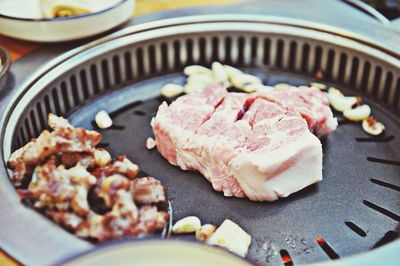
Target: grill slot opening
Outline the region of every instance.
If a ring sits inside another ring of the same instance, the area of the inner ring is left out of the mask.
[[[113,68],[114,74],[115,84],[117,85],[121,83],[122,81],[120,65],[120,60],[118,55],[114,55],[112,59]]]
[[[95,94],[99,93],[99,81],[97,72],[97,68],[96,65],[92,64],[90,67],[91,80],[93,85],[93,89]]]
[[[304,44],[302,48],[302,58],[301,71],[305,73],[309,72],[308,71],[308,60],[310,52],[310,45],[308,44]]]
[[[80,100],[78,89],[78,88],[75,75],[72,75],[70,78],[70,86],[72,91],[73,101],[73,107],[74,107],[80,104],[81,101]]]
[[[352,65],[350,77],[350,84],[348,84],[352,87],[356,87],[357,77],[358,77],[359,67],[360,61],[358,57],[353,57],[352,61]]]
[[[137,74],[140,80],[145,74],[144,65],[143,53],[143,49],[141,48],[137,48],[136,51],[136,59],[137,65],[136,63]]]
[[[394,220],[398,222],[400,222],[400,216],[396,214],[391,211],[390,211],[367,200],[363,200],[363,204],[372,209]]]
[[[326,242],[324,238],[320,236],[317,236],[315,240],[316,242],[328,256],[332,260],[340,258],[339,256],[330,245]]]
[[[321,70],[321,62],[322,54],[323,50],[321,46],[316,46],[315,49],[315,58],[313,64],[313,73],[317,73],[316,72]]]
[[[384,181],[372,178],[371,177],[370,181],[375,184],[388,188],[395,190],[400,192],[400,186],[395,185]]]
[[[389,71],[388,71],[386,75],[385,83],[384,88],[383,97],[382,95],[382,100],[387,104],[391,103],[390,102],[390,96],[393,84],[393,73]]]
[[[39,101],[36,105],[36,107],[37,113],[39,117],[40,128],[45,128],[46,126],[46,122],[45,117],[46,117],[48,116],[44,114],[40,103]]]
[[[367,157],[367,160],[371,162],[384,164],[393,165],[399,165],[400,167],[400,161],[391,160],[387,159],[378,158],[374,157]]]
[[[81,83],[81,87],[83,95],[83,99],[86,100],[88,99],[91,94],[89,91],[88,83],[87,78],[86,72],[85,70],[81,70],[79,73],[79,75]]]
[[[394,135],[387,135],[389,136],[375,137],[358,137],[354,139],[358,142],[372,142],[383,143],[387,143],[392,141],[396,138],[395,137]]]
[[[295,41],[291,41],[290,43],[290,47],[289,64],[289,69],[293,71],[296,69],[296,65],[297,49],[297,43]]]
[[[258,38],[254,37],[252,37],[251,40],[251,64],[252,66],[256,66],[258,63],[258,59],[257,61],[258,55]]]
[[[372,64],[368,61],[364,63],[364,67],[363,71],[361,84],[360,87],[361,91],[366,92],[367,92],[368,84],[368,80],[370,76],[371,65]]]
[[[367,234],[364,230],[354,223],[350,221],[345,221],[345,225],[349,228],[354,232],[360,236],[362,237],[366,237],[367,235]]]
[[[58,92],[56,88],[53,88],[52,91],[52,97],[54,101],[54,103],[55,109],[57,114],[62,113],[62,111],[65,111],[61,109],[61,105],[59,99]],[[63,103],[65,102],[65,98],[63,102],[62,100]],[[67,102],[67,106],[69,106],[68,104]],[[64,104],[62,104],[64,105],[66,104]]]
[[[263,61],[265,65],[269,65],[270,63],[270,56],[269,56],[271,45],[271,39],[267,38],[265,38],[264,41],[264,56]]]
[[[380,247],[395,240],[399,237],[399,233],[395,231],[389,230],[391,231],[386,232],[384,236],[373,246],[373,249]]]
[[[211,61],[219,61],[220,56],[219,55],[219,38],[217,37],[212,37],[211,41],[212,47]]]
[[[126,79],[128,80],[132,80],[133,78],[133,72],[131,60],[132,60],[132,56],[130,52],[129,51],[124,53],[125,68],[126,74]]]
[[[378,67],[375,68],[375,74],[372,90],[372,96],[376,99],[378,96],[380,88],[380,84],[382,75],[382,68],[378,66]]]
[[[347,55],[345,53],[341,53],[340,58],[339,68],[338,81],[345,83],[345,72],[347,64]]]
[[[34,122],[32,123],[34,136],[38,136],[39,134],[39,129],[38,129],[35,117],[33,110],[31,110],[30,113],[30,121]]]
[[[282,249],[281,251],[280,249],[280,254],[282,263],[286,266],[293,266],[294,264],[292,259],[288,251],[284,249]]]
[[[328,80],[332,80],[333,69],[335,56],[335,53],[333,49],[329,49],[328,53],[327,64],[325,68],[325,78]]]
[[[276,67],[281,68],[282,68],[283,62],[283,56],[284,44],[283,40],[279,39],[277,42],[277,48],[276,57],[276,61],[275,63]]]
[[[194,51],[193,50],[193,40],[191,39],[187,39],[186,42],[187,59],[186,65],[187,64],[189,65],[194,64],[194,60],[193,55]]]

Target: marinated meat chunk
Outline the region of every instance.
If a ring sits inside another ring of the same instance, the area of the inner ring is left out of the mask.
[[[144,177],[142,178],[138,178],[132,181],[131,191],[134,199],[136,203],[145,204],[158,203],[165,202],[166,198],[165,197],[165,190],[160,181],[155,179],[151,177]]]
[[[53,131],[43,131],[40,136],[12,154],[8,162],[9,167],[14,170],[13,177],[14,184],[19,187],[16,191],[24,201],[44,213],[55,222],[81,237],[102,241],[130,236],[135,237],[153,233],[165,227],[168,219],[168,214],[151,205],[165,201],[165,190],[159,181],[151,177],[135,179],[140,168],[124,156],[119,156],[116,161],[112,162],[111,156],[106,150],[94,147],[100,141],[101,135],[96,132],[74,127],[65,119],[50,114],[48,122]],[[28,181],[27,187],[21,186],[21,181]]]
[[[21,189],[17,190],[19,195],[23,198],[35,201],[33,205],[35,208],[42,209],[44,208],[61,211],[72,211],[79,216],[85,216],[89,211],[89,206],[87,200],[87,194],[89,187],[96,183],[96,178],[87,171],[86,168],[79,164],[73,168],[65,169],[63,165],[57,166],[55,158],[52,158],[42,165],[36,167],[33,178],[27,189]]]
[[[50,133],[49,131],[45,130],[40,134],[38,138],[34,139],[26,145],[13,153],[8,160],[8,165],[13,171],[12,179],[16,186],[20,185],[23,179],[31,175],[34,167],[44,161],[48,156],[66,152],[93,152],[95,145],[97,145],[101,139],[101,135],[97,132],[93,131],[88,131],[82,128],[74,128],[70,126],[68,122],[62,118],[57,118],[53,115],[49,113],[49,124],[54,126],[54,131]]]

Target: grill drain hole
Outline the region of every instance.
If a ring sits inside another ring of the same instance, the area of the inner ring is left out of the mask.
[[[287,250],[283,249],[281,250],[280,251],[281,259],[283,264],[286,266],[292,266],[294,265],[289,253],[288,252]]]
[[[346,226],[348,226],[351,230],[357,234],[362,237],[366,237],[367,235],[367,233],[361,228],[357,225],[350,221],[345,221]]]
[[[385,233],[384,237],[377,242],[373,247],[374,250],[376,248],[382,246],[391,242],[395,240],[399,237],[399,233],[398,233],[394,231],[389,231]]]
[[[325,240],[323,237],[319,236],[315,238],[316,242],[329,257],[329,258],[333,260],[336,259],[340,258],[339,256],[333,249]]]
[[[395,185],[390,183],[387,183],[387,182],[372,178],[371,177],[370,181],[375,184],[388,188],[395,190],[400,192],[400,186]]]
[[[394,140],[395,136],[391,135],[383,137],[360,137],[356,138],[356,141],[359,142],[379,142],[386,143],[391,141]]]
[[[400,161],[396,161],[392,160],[384,159],[373,157],[367,157],[367,160],[371,162],[378,163],[393,165],[399,165],[400,167]]]
[[[363,200],[363,204],[376,211],[377,211],[398,222],[400,222],[400,216],[388,210],[373,203],[367,200]]]

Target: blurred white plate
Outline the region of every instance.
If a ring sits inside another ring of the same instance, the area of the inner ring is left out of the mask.
[[[216,265],[243,266],[250,266],[251,264],[243,259],[224,250],[195,242],[191,242],[175,240],[167,240],[146,239],[142,240],[118,242],[109,244],[105,246],[95,249],[91,252],[81,255],[63,262],[57,265],[76,266],[88,266],[107,265],[120,266],[127,265],[132,266],[136,265],[157,266],[185,266],[189,265],[193,266]]]
[[[113,28],[125,22],[132,16],[135,6],[135,0],[108,0],[109,5],[101,5],[98,9],[91,13],[75,16],[49,19],[45,18],[41,18],[40,0],[0,0],[0,34],[19,39],[40,42],[58,42],[78,39],[95,35]]]

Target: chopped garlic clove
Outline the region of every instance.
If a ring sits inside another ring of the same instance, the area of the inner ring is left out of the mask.
[[[371,116],[367,117],[369,118],[363,120],[362,125],[363,130],[367,133],[374,136],[378,136],[378,135],[382,134],[385,129],[385,126],[380,122]]]
[[[98,112],[95,117],[95,121],[98,127],[102,129],[105,129],[111,127],[113,123],[112,124],[112,120],[108,113],[104,110],[102,110]]]
[[[222,83],[224,84],[228,82],[228,76],[223,65],[221,63],[217,62],[213,62],[212,65],[212,69],[214,78],[217,83]]]
[[[336,95],[342,97],[344,97],[344,94],[339,90],[333,87],[330,87],[328,91],[328,94]]]
[[[195,216],[188,216],[178,221],[173,225],[172,230],[175,233],[189,233],[196,232],[197,229],[201,227],[201,223],[199,218]]]
[[[335,94],[328,94],[328,96],[331,106],[336,110],[340,112],[342,112],[346,110],[351,109],[354,104],[358,103],[358,101],[357,97],[347,97],[339,96]]]
[[[195,92],[203,90],[206,85],[198,83],[189,83],[184,86],[184,93],[189,94],[187,93]]]
[[[150,150],[156,147],[156,143],[154,139],[150,137],[148,138],[147,138],[146,143],[146,147],[149,151]]]
[[[205,224],[196,230],[196,239],[203,241],[205,241],[216,231],[216,227],[214,225],[210,224]]]
[[[261,79],[256,76],[248,74],[243,74],[239,75],[232,77],[231,81],[232,85],[238,89],[243,90],[244,90],[245,86],[256,83],[256,84],[260,84],[262,83]]]
[[[242,75],[243,73],[242,71],[234,67],[228,65],[224,65],[224,67],[225,71],[228,76],[229,79],[231,79],[235,76]]]
[[[221,246],[238,255],[244,257],[246,256],[251,242],[251,236],[235,223],[230,220],[226,219],[215,232],[207,241],[207,244]]]
[[[165,84],[161,89],[161,95],[165,97],[170,98],[175,97],[184,92],[183,87],[183,86],[177,84],[171,83],[167,83],[169,84]]]
[[[321,83],[314,82],[309,84],[311,85],[309,86],[317,88],[321,90],[326,90],[326,85],[322,83]]]
[[[349,120],[354,121],[362,121],[370,116],[371,112],[371,108],[367,105],[361,105],[363,106],[359,106],[353,109],[348,109],[343,112],[344,117]]]
[[[217,82],[212,76],[201,74],[192,74],[194,75],[190,75],[187,80],[187,84],[192,84],[190,83],[196,84],[200,84],[207,85],[215,83],[217,83]]]
[[[279,90],[288,88],[289,86],[290,88],[290,85],[286,83],[279,83],[275,85],[274,84],[275,89]]]
[[[212,76],[213,72],[209,69],[205,67],[198,65],[192,65],[185,67],[183,73],[188,76],[199,74],[205,75]]]

